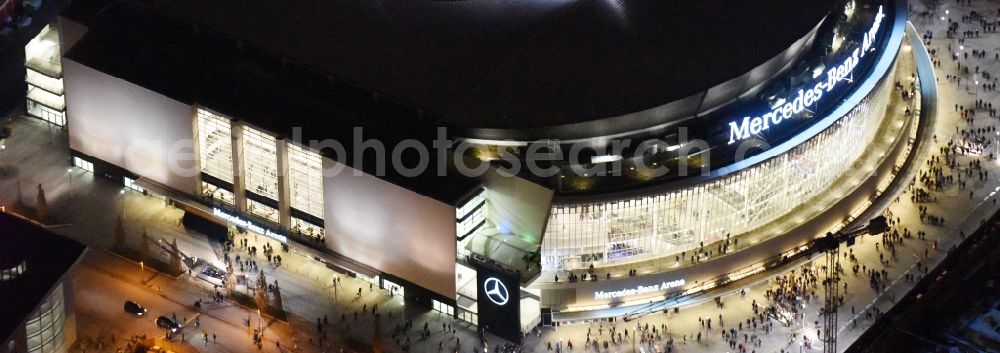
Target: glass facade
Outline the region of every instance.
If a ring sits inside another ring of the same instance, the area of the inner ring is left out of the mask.
[[[274,137],[244,125],[243,132],[244,162],[246,178],[245,184],[246,190],[273,200],[278,200],[278,175],[276,141]]]
[[[49,296],[30,317],[25,325],[25,329],[27,341],[27,351],[31,353],[45,353],[57,351],[63,340],[65,315],[63,285],[58,285]]]
[[[321,219],[323,218],[323,189],[322,160],[320,155],[293,144],[288,143],[288,155],[290,202],[290,207]]]
[[[204,109],[197,108],[199,153],[202,172],[226,182],[234,183],[233,171],[232,134],[230,119],[214,114]]]
[[[851,171],[851,166],[862,154],[875,137],[885,115],[893,81],[891,73],[867,98],[826,130],[783,154],[751,167],[710,182],[665,193],[609,202],[555,205],[551,211],[542,246],[543,268],[548,270],[582,268],[591,264],[618,264],[675,255],[717,241],[751,231],[777,219],[827,189],[840,177]]]
[[[253,127],[242,125],[238,137],[242,152],[243,178],[246,191],[246,212],[275,224],[282,224],[280,206],[279,181],[279,142],[274,136]],[[283,182],[288,183],[288,205],[291,210],[289,220],[290,231],[296,234],[319,239],[324,239],[323,220],[324,216],[323,163],[321,154],[288,142],[286,177]],[[202,196],[234,206],[243,201],[238,201],[233,189],[234,177],[238,155],[234,155],[233,148],[232,122],[229,118],[213,113],[206,109],[198,108],[196,112],[199,159],[203,176],[202,184]]]
[[[295,217],[291,217],[291,227],[292,231],[298,234],[313,238],[317,238],[322,239],[325,237],[324,233],[324,229],[320,226],[311,223],[305,220]]]
[[[462,238],[468,235],[479,227],[485,222],[486,205],[485,196],[485,190],[480,189],[476,195],[467,202],[456,208],[456,237]]]
[[[0,281],[5,281],[17,278],[26,271],[26,262],[21,261],[21,263],[11,268],[7,269],[0,269]]]
[[[405,297],[405,287],[386,279],[382,279],[382,288],[388,290],[391,294],[396,296]]]
[[[462,310],[461,312],[460,310],[459,318],[463,321],[470,323],[474,325],[478,325],[478,316],[476,313]]]
[[[94,171],[94,167],[93,163],[83,159],[79,157],[73,157],[73,165],[86,171],[93,173]]]
[[[454,307],[445,303],[432,299],[432,304],[433,310],[443,313],[450,316],[454,316]]]
[[[230,191],[212,184],[202,182],[202,195],[212,199],[221,201],[226,204],[231,205],[235,205],[235,197],[234,193]]]
[[[58,126],[64,126],[66,123],[65,112],[55,109],[30,99],[26,102],[26,110],[28,114],[41,119]],[[38,94],[31,94],[37,92],[44,92],[40,90],[34,91],[38,88],[29,88],[29,97],[34,97]]]
[[[252,214],[265,219],[274,223],[280,223],[280,218],[278,210],[265,204],[251,199],[247,199],[247,211]]]
[[[138,192],[143,192],[146,190],[137,184],[137,180],[127,177],[123,177],[123,185],[127,188],[134,190]]]
[[[64,126],[66,122],[65,113],[66,107],[59,46],[60,36],[57,28],[48,24],[42,31],[25,46],[25,63],[27,91],[26,112],[30,115],[58,126]]]

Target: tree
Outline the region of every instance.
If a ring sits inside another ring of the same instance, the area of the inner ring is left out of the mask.
[[[37,217],[39,221],[44,223],[47,218],[47,204],[45,196],[44,191],[41,184],[38,184],[37,188],[38,190],[36,202],[36,209]]]
[[[269,299],[267,289],[267,281],[263,271],[259,271],[259,275],[256,283],[254,295],[257,306],[262,312],[266,312]]]
[[[4,141],[11,136],[14,130],[14,124],[13,119],[8,119],[8,120],[0,130],[0,143],[6,142]]]
[[[227,269],[226,267],[227,272],[224,277],[223,282],[223,287],[227,290],[229,295],[232,296],[236,288],[236,277],[232,267],[231,263],[227,263]]]
[[[182,271],[181,264],[181,258],[179,250],[177,246],[176,237],[171,241],[171,250],[170,255],[171,261],[170,263],[172,273],[179,273]]]
[[[283,306],[283,302],[281,294],[277,279],[276,281],[275,279],[274,284],[273,296],[274,294],[273,303],[274,301],[273,307],[276,312],[284,312]]]

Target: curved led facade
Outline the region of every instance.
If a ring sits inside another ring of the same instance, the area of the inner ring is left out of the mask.
[[[900,138],[896,131],[883,126],[895,76],[895,61],[902,38],[903,11],[898,7],[877,5],[870,9],[868,26],[854,32],[858,37],[854,44],[844,45],[823,70],[815,69],[811,81],[800,82],[769,106],[768,112],[735,119],[730,124],[728,141],[732,143],[744,138],[758,139],[771,123],[772,128],[801,112],[811,114],[792,123],[804,127],[777,145],[762,147],[766,152],[744,158],[737,157],[727,166],[712,169],[708,174],[676,183],[627,192],[598,193],[591,196],[565,198],[554,202],[541,249],[543,270],[567,270],[626,264],[655,259],[690,261],[697,254],[693,250],[719,252],[724,240],[761,242],[783,233],[786,228],[774,222],[786,216],[794,216],[799,222],[820,215],[841,197],[820,197],[851,191],[831,188],[854,174],[854,166],[871,148],[880,131],[894,142]],[[821,98],[828,104],[815,117],[809,107]],[[828,92],[839,92],[843,95],[830,100]],[[865,70],[855,71],[857,66],[864,66]]]
[[[771,222],[827,190],[835,181],[852,171],[850,167],[866,150],[882,124],[894,76],[891,72],[867,98],[829,128],[786,153],[749,168],[711,182],[665,193],[615,201],[555,206],[549,219],[542,247],[543,269],[581,268],[595,261],[617,264],[673,255],[750,231]]]

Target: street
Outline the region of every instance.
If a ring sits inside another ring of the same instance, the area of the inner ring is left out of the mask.
[[[191,281],[181,282],[168,278],[149,269],[144,272],[136,265],[114,255],[101,251],[91,251],[84,258],[73,273],[74,299],[76,306],[78,329],[80,340],[103,344],[105,348],[98,351],[113,351],[124,346],[134,336],[148,336],[156,339],[156,345],[178,352],[248,352],[256,350],[251,338],[252,334],[251,328],[256,328],[259,323],[256,315],[229,301],[217,303],[210,300],[209,288],[201,288]],[[290,349],[277,349],[277,337],[291,337],[291,329],[285,324],[265,318],[263,325],[265,329],[265,343],[262,352],[284,352]],[[169,339],[165,339],[165,330],[156,327],[154,320],[161,315],[171,317],[175,315],[183,328]],[[135,301],[149,311],[143,316],[139,317],[123,310],[123,303],[127,300]],[[194,297],[203,299],[201,310],[194,308]],[[294,342],[286,341],[284,348],[294,348]],[[207,345],[203,338],[203,332],[208,334]],[[244,324],[249,317],[251,329]],[[197,292],[205,293],[204,297],[195,296]],[[146,285],[139,284],[140,276]]]

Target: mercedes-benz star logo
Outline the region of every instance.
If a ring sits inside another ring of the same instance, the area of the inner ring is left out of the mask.
[[[484,291],[489,300],[497,305],[502,306],[508,302],[509,296],[508,288],[497,278],[492,277],[485,280],[484,285]]]

